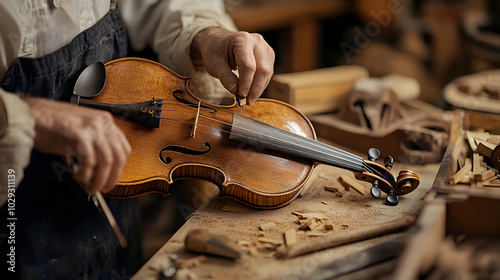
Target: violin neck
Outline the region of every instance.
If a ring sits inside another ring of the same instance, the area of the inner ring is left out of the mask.
[[[295,133],[249,118],[239,114],[233,114],[233,122],[229,138],[235,140],[246,143],[260,149],[267,149],[301,158],[331,165],[357,172],[363,172],[364,160],[362,157],[353,154]]]

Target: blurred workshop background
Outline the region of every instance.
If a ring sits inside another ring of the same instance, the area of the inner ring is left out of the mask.
[[[381,77],[391,74],[399,74],[417,79],[421,88],[419,99],[431,104],[440,105],[443,87],[457,77],[488,69],[497,68],[500,63],[500,1],[494,0],[225,0],[226,9],[240,30],[260,33],[274,49],[276,54],[275,74],[290,73],[344,65],[359,65],[368,69],[370,77]],[[215,187],[203,188],[194,187],[188,182],[182,182],[187,186],[171,188],[172,194],[167,203],[161,195],[143,196],[144,250],[146,260],[161,247],[194,210],[214,192]],[[163,208],[158,212],[158,204]]]

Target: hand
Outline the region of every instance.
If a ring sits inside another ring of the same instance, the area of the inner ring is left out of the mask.
[[[201,59],[203,62],[209,74],[219,79],[224,87],[232,93],[241,97],[247,97],[247,103],[251,104],[260,96],[269,83],[273,73],[275,55],[272,49],[259,34],[243,32],[231,32],[215,27],[209,27],[199,32],[194,38],[191,48],[191,58],[195,61]],[[231,70],[238,69],[239,75],[239,79]]]
[[[79,169],[74,175],[75,179],[86,186],[89,193],[93,194],[98,191],[107,192],[111,191],[117,183],[131,150],[129,143],[120,129],[116,126],[110,113],[104,111],[74,106],[70,104],[41,98],[24,98],[30,107],[35,123],[36,136],[34,148],[42,152],[55,154],[70,158],[76,156],[79,160]]]

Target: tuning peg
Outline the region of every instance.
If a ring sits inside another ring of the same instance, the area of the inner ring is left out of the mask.
[[[384,161],[384,164],[386,168],[390,171],[391,170],[393,166],[394,160],[392,156],[387,156]]]
[[[377,160],[380,156],[380,151],[378,149],[374,148],[370,148],[368,151],[368,160],[372,161],[373,162]]]
[[[381,196],[381,192],[378,186],[378,179],[375,179],[372,184],[372,189],[371,187],[370,192],[372,196],[372,197],[377,198],[379,198]]]
[[[389,192],[388,196],[386,197],[386,201],[388,205],[394,206],[398,204],[399,202],[399,198],[398,196],[394,194],[394,190],[391,189]]]

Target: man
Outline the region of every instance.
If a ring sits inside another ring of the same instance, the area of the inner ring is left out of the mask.
[[[192,90],[204,99],[214,102],[228,92],[246,98],[250,104],[256,100],[268,84],[273,71],[274,53],[259,35],[236,31],[220,1],[154,0],[121,0],[115,10],[115,1],[91,0],[5,0],[0,3],[0,76],[2,76],[0,96],[0,184],[3,197],[2,214],[16,219],[2,240],[2,254],[14,251],[14,257],[9,256],[8,268],[22,278],[93,278],[109,279],[117,275],[132,274],[141,265],[137,207],[135,199],[107,201],[129,243],[127,249],[121,249],[104,217],[87,199],[87,194],[110,191],[116,184],[130,151],[130,146],[108,112],[73,106],[63,101],[69,101],[78,74],[88,65],[99,60],[105,62],[127,55],[127,40],[137,51],[149,45],[158,55],[159,61],[182,75],[193,77]],[[76,174],[70,174],[61,159],[77,155],[80,161],[80,167]],[[15,193],[9,197],[11,203],[4,203],[7,194],[14,189]],[[76,184],[74,179],[85,184],[86,192]],[[22,181],[23,169],[29,163]],[[232,73],[236,68],[240,77]]]

